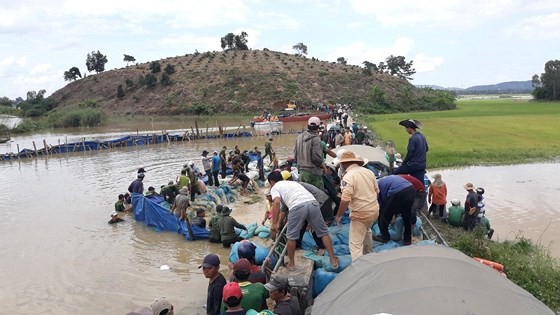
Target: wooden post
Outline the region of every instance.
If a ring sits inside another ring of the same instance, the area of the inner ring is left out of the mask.
[[[194,131],[193,126],[191,126],[191,132],[194,138],[194,134],[195,136],[196,134]]]
[[[196,119],[195,121],[196,135],[198,139],[199,137],[199,133],[198,122]]]
[[[49,155],[50,154],[46,141],[46,139],[43,140],[44,148],[46,155]]]
[[[237,135],[240,128],[241,128],[241,124],[240,124],[237,129],[234,135]]]
[[[65,136],[65,148],[66,148],[65,152],[68,153],[68,147],[67,140],[67,136]]]
[[[20,157],[20,153],[19,155],[20,151],[19,144],[17,144],[17,154],[18,160]]]
[[[83,144],[83,151],[86,152],[85,139],[85,137],[83,137],[82,146]]]
[[[37,156],[37,150],[36,146],[35,141],[32,142],[33,144],[35,156]]]
[[[206,139],[208,139],[208,128],[209,130],[208,124],[208,120],[206,123]]]

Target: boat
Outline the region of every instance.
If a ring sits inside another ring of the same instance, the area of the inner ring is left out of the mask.
[[[322,112],[312,113],[314,112],[301,112],[284,110],[284,111],[278,114],[278,119],[283,122],[308,121],[307,120],[312,117],[317,117],[321,120],[326,120],[331,118],[331,114]]]
[[[260,122],[252,122],[252,125],[256,133],[260,135],[272,134],[273,133],[279,133],[282,131],[283,127],[283,122],[281,121],[264,121]]]

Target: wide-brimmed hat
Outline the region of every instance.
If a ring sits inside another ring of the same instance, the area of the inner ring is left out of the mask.
[[[354,152],[350,151],[347,151],[342,154],[341,155],[339,159],[339,163],[351,162],[355,162],[361,165],[365,164],[364,163],[364,160],[360,157],[356,156]]]
[[[473,184],[469,182],[470,183],[466,183],[463,187],[467,190],[473,190],[475,188]]]
[[[408,120],[403,120],[399,122],[399,125],[401,125],[407,128],[420,129],[422,128],[422,124],[420,121],[411,119],[406,119]]]
[[[461,203],[459,199],[453,199],[452,201],[451,199],[451,204],[454,206],[459,206]]]
[[[140,167],[137,172],[138,174],[142,173],[146,173],[146,169],[145,171],[144,167]]]
[[[230,207],[225,206],[222,208],[222,212],[221,212],[223,216],[225,216],[229,215],[232,211],[232,209],[228,208]]]

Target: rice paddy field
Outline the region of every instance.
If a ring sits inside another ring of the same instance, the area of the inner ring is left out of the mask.
[[[398,152],[405,154],[409,136],[398,122],[404,119],[416,119],[421,121],[424,127],[421,131],[426,137],[430,147],[438,149],[427,152],[428,168],[435,168],[477,165],[499,165],[551,160],[560,158],[560,147],[558,123],[560,122],[560,102],[540,102],[518,99],[494,99],[472,100],[467,99],[457,101],[457,109],[446,111],[406,113],[379,115],[366,115],[359,118],[360,122],[364,123],[385,141],[390,140],[394,141]]]

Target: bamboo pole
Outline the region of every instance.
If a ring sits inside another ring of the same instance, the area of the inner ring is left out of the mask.
[[[66,148],[65,152],[68,153],[68,149],[67,136],[65,136],[65,148]]]
[[[20,151],[19,144],[17,144],[17,154],[18,160],[20,157],[20,153],[19,155]]]
[[[35,156],[37,156],[37,150],[36,146],[35,141],[32,142],[33,144]]]
[[[82,146],[83,144],[83,151],[86,152],[85,139],[85,137],[83,137]]]
[[[209,130],[208,124],[208,120],[206,123],[206,139],[208,139],[208,128]]]
[[[195,122],[196,134],[197,140],[199,137],[199,133],[198,122],[196,119]]]

